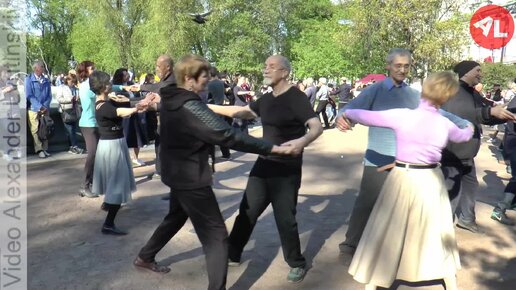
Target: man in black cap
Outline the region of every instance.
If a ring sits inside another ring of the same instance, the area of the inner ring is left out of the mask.
[[[475,91],[474,86],[481,82],[482,73],[480,65],[474,61],[463,61],[454,66],[454,71],[458,74],[460,81],[460,88],[456,96],[448,100],[441,108],[471,122],[475,127],[475,131],[473,137],[470,141],[458,144],[453,143],[449,143],[443,151],[441,163],[454,213],[458,216],[457,227],[476,233],[482,233],[475,221],[475,195],[478,185],[475,168],[474,158],[479,151],[481,132],[481,124],[486,124],[490,125],[502,123],[508,120],[516,120],[513,114],[501,106],[495,106],[491,107],[482,103],[482,97]]]

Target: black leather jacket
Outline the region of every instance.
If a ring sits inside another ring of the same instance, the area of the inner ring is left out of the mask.
[[[171,85],[161,89],[161,145],[162,181],[172,189],[183,190],[196,189],[212,185],[212,170],[208,163],[208,159],[212,145],[219,145],[246,152],[269,155],[273,145],[269,142],[246,135],[232,127],[219,116],[214,113],[203,103],[198,95],[190,91]]]

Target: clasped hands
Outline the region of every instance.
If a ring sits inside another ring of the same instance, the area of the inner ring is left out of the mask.
[[[153,104],[159,103],[161,100],[160,95],[156,93],[150,92],[145,96],[145,98],[139,101],[136,105],[136,107],[140,113],[140,110],[143,111],[147,110],[149,107],[153,106]]]
[[[345,132],[352,129],[353,125],[353,123],[348,119],[344,113],[343,113],[338,116],[335,122],[336,126],[340,131]]]
[[[153,104],[156,104],[161,102],[161,98],[159,94],[151,92],[149,92],[145,97],[145,98],[141,100],[138,104],[138,105],[143,106],[146,108],[150,107],[148,106],[153,106]]]
[[[306,145],[306,141],[304,137],[302,137],[297,139],[291,140],[280,145],[281,146],[274,145],[272,151],[270,152],[274,154],[287,155],[294,155],[292,156],[300,155],[303,151],[303,150]]]
[[[123,89],[128,92],[139,92],[140,90],[140,84],[134,84],[132,85],[122,86]]]

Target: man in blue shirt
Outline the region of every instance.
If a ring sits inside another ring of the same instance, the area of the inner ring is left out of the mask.
[[[393,163],[395,159],[396,145],[394,131],[387,128],[369,127],[367,149],[365,154],[363,174],[359,192],[350,219],[345,241],[339,245],[340,251],[344,253],[354,253],[385,180],[388,174],[388,170],[377,170]],[[336,122],[337,127],[342,131],[350,130],[351,126],[350,121],[344,118],[341,113],[348,109],[361,109],[377,111],[398,108],[405,108],[414,109],[418,107],[420,99],[420,93],[407,85],[404,81],[410,72],[412,53],[405,49],[394,48],[390,51],[386,59],[386,68],[389,72],[389,77],[383,81],[372,85],[363,90],[359,96],[352,100],[341,110]],[[467,122],[447,112],[441,110],[441,114],[448,118],[460,127],[467,126]]]
[[[43,75],[44,69],[44,64],[42,61],[38,61],[33,64],[33,73],[28,76],[25,81],[25,90],[27,101],[30,105],[28,112],[29,125],[34,142],[34,151],[41,158],[45,158],[51,155],[47,152],[48,146],[48,140],[41,141],[38,136],[39,118],[42,115],[49,115],[50,103],[52,98],[51,91],[51,85],[49,79]]]

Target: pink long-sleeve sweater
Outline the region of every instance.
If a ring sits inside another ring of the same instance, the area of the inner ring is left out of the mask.
[[[382,111],[372,111],[356,109],[350,109],[345,112],[346,117],[354,121],[367,126],[373,126],[390,128],[394,130],[396,137],[396,159],[403,162],[417,164],[429,164],[438,163],[441,159],[441,153],[448,141],[459,143],[468,141],[472,136],[473,132],[470,127],[461,129],[439,113],[437,108],[424,99],[422,99],[417,109],[394,109]]]

